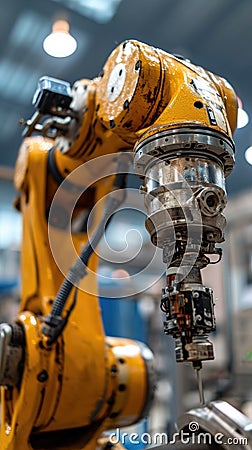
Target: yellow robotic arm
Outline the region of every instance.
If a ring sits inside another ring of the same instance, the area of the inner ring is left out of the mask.
[[[231,172],[234,160],[234,147],[232,136],[236,123],[237,104],[234,91],[226,81],[184,60],[136,41],[126,41],[116,48],[107,60],[100,76],[93,80],[80,80],[72,88],[66,83],[43,77],[34,98],[37,113],[26,124],[25,139],[21,147],[16,165],[15,184],[20,191],[18,206],[23,216],[22,265],[22,294],[19,315],[14,325],[2,324],[0,330],[0,375],[2,414],[0,438],[0,450],[18,450],[50,448],[55,450],[94,448],[101,433],[106,430],[135,423],[147,414],[153,391],[153,365],[151,351],[143,345],[126,339],[109,338],[104,335],[97,296],[96,275],[98,261],[95,253],[88,256],[85,277],[76,281],[76,255],[82,255],[88,245],[88,235],[83,229],[71,235],[73,246],[68,238],[74,199],[78,199],[72,217],[76,219],[107,195],[117,206],[122,186],[112,173],[127,172],[125,168],[104,169],[102,156],[111,154],[109,160],[112,166],[127,158],[127,151],[134,151],[135,171],[142,179],[148,216],[146,225],[154,244],[162,248],[167,266],[167,287],[163,293],[161,306],[166,315],[166,332],[176,338],[176,356],[178,361],[192,361],[197,371],[201,366],[201,361],[213,358],[212,346],[206,335],[214,329],[213,297],[210,290],[202,285],[200,271],[210,261],[206,254],[220,254],[214,245],[223,240],[224,218],[222,214],[226,201],[224,177]],[[89,161],[97,160],[96,172],[103,170],[103,178],[90,185]],[[94,214],[90,238],[96,233],[108,203]],[[53,244],[62,256],[60,265],[53,256],[50,238],[53,234]],[[58,309],[58,300],[66,283],[69,291]]]

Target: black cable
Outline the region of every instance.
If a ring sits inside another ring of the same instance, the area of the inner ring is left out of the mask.
[[[61,316],[63,309],[68,298],[71,292],[73,287],[79,283],[82,278],[87,274],[86,269],[90,258],[98,244],[104,233],[113,215],[122,201],[120,198],[120,202],[114,198],[110,198],[104,212],[104,214],[99,224],[91,237],[89,242],[85,246],[80,255],[69,271],[66,278],[63,282],[60,288],[54,301],[50,315],[55,316]]]
[[[69,318],[77,302],[78,289],[77,286],[74,295],[73,301],[65,317],[63,318],[62,319],[58,327],[55,329],[53,334],[51,338],[49,338],[48,343],[48,345],[52,345],[62,333],[66,326]]]
[[[105,208],[103,216],[101,220],[90,239],[75,262],[71,267],[58,292],[54,301],[51,312],[45,319],[45,323],[42,329],[43,333],[50,338],[48,342],[49,344],[55,341],[62,332],[66,325],[68,319],[76,302],[76,297],[74,300],[69,314],[62,318],[62,313],[73,287],[78,285],[80,281],[87,273],[87,267],[90,257],[94,252],[113,216],[116,211],[125,198],[125,191],[124,189],[126,185],[127,171],[129,164],[129,159],[123,158],[119,160],[118,169],[118,173],[115,178],[113,186],[114,189],[110,195]]]

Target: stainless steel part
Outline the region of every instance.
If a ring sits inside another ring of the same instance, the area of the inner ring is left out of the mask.
[[[202,285],[200,270],[196,265],[191,270],[186,267],[180,268],[172,267],[167,270],[167,286],[163,291],[161,302],[161,309],[166,315],[166,319],[164,322],[164,329],[165,333],[174,337],[176,345],[175,350],[176,358],[177,362],[190,361],[195,365],[197,361],[209,360],[214,358],[213,344],[209,341],[207,334],[215,329],[214,307],[212,290]],[[187,269],[189,275],[184,275],[184,269]],[[177,282],[175,280],[176,276]]]
[[[213,345],[208,338],[208,333],[215,330],[214,303],[212,290],[202,285],[200,270],[210,263],[210,255],[218,255],[218,261],[221,257],[221,249],[214,247],[224,241],[225,218],[222,213],[226,205],[225,177],[231,172],[234,162],[234,145],[232,140],[222,133],[205,128],[189,126],[175,129],[158,130],[155,134],[142,140],[135,148],[135,170],[144,180],[145,203],[147,214],[146,227],[154,244],[163,249],[163,259],[167,266],[167,287],[162,291],[161,310],[166,313],[165,333],[173,336],[176,341],[176,358],[177,362],[190,361],[195,365],[199,361],[214,359]]]
[[[234,149],[230,140],[212,132],[204,130],[181,129],[157,133],[135,148],[135,163],[136,171],[145,178],[145,187],[146,191],[145,202],[148,215],[146,226],[151,236],[153,243],[161,248],[168,247],[174,233],[179,241],[191,241],[199,245],[202,241],[202,251],[214,252],[214,244],[223,241],[223,230],[225,226],[225,217],[221,214],[226,204],[225,177],[233,167]]]
[[[142,141],[135,149],[135,166],[139,174],[145,175],[146,168],[151,162],[147,155],[163,159],[172,159],[177,157],[199,155],[209,159],[210,155],[218,161],[222,161],[225,177],[231,172],[234,164],[234,143],[224,134],[208,129],[192,127],[188,127],[174,128],[164,131],[160,131],[148,138]]]
[[[223,448],[227,449],[235,448],[238,450],[252,450],[252,424],[251,420],[227,402],[223,401],[214,401],[202,407],[191,410],[180,417],[177,422],[177,427],[179,431],[184,430],[188,430],[195,435],[202,433],[210,433],[205,437],[208,439],[212,436],[211,441],[212,445],[219,444]],[[205,442],[210,443],[207,439]]]
[[[197,383],[199,395],[201,407],[202,406],[206,403],[205,402],[203,386],[202,374],[201,369],[201,365],[196,367],[195,368],[195,369],[197,377]]]
[[[10,325],[3,322],[0,326],[0,386],[14,386],[18,384],[20,377],[22,358],[23,360],[23,337],[21,327],[17,325]]]

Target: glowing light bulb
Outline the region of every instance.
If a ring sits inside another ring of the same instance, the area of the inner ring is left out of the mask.
[[[250,146],[245,152],[245,158],[247,162],[251,165],[252,165],[252,146]]]
[[[52,33],[46,37],[43,43],[43,47],[46,53],[51,56],[59,58],[61,57],[65,57],[69,56],[75,52],[77,48],[77,42],[73,36],[69,32],[69,25],[67,21],[63,20],[57,20],[53,25],[52,29]]]
[[[244,127],[248,124],[249,120],[249,117],[247,113],[243,108],[241,99],[238,96],[237,99],[238,103],[237,120],[237,129],[243,128]]]
[[[244,127],[248,124],[249,120],[249,117],[246,111],[241,108],[238,108],[237,119],[237,128],[239,129]]]

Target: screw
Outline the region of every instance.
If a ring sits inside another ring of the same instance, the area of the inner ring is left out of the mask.
[[[141,66],[141,60],[138,60],[136,64],[135,65],[135,71],[136,71],[140,70]]]
[[[141,193],[142,194],[147,192],[147,190],[146,186],[142,185],[139,187],[140,194]]]
[[[129,107],[129,101],[127,100],[124,102],[123,109],[128,109]]]
[[[116,365],[112,365],[110,371],[111,369],[111,373],[113,374],[115,374],[119,371],[118,370]]]
[[[44,382],[47,381],[48,378],[48,374],[46,370],[42,370],[37,376],[37,380],[40,382]]]

